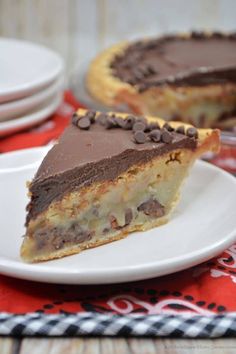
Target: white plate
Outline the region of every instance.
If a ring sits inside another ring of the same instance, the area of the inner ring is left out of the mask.
[[[60,93],[55,95],[48,101],[37,110],[18,118],[14,119],[8,121],[0,122],[0,137],[2,137],[16,132],[27,128],[27,129],[42,121],[46,119],[53,113],[54,113],[60,104],[62,100],[62,93]]]
[[[16,99],[31,94],[48,85],[59,76],[63,69],[63,62],[60,56],[51,50],[43,46],[34,44],[29,42],[12,39],[0,38],[0,98],[0,102],[4,102]]]
[[[52,261],[36,264],[26,264],[20,260],[19,251],[24,232],[25,208],[27,202],[25,182],[31,179],[48,148],[36,148],[7,154],[0,156],[0,223],[1,227],[0,240],[0,273],[20,278],[53,283],[92,284],[134,281],[169,274],[193,266],[218,254],[235,241],[236,237],[236,179],[220,169],[201,161],[196,163],[183,189],[181,200],[169,223],[146,232],[138,232],[130,235],[125,239],[85,251],[79,254]]]
[[[38,106],[44,103],[63,90],[64,78],[61,76],[51,84],[33,95],[20,99],[0,104],[0,122],[19,117],[19,116],[28,112],[33,109],[35,110]]]

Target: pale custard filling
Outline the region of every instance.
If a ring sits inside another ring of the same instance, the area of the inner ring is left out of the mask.
[[[115,180],[97,184],[83,190],[78,190],[64,196],[62,200],[52,203],[48,209],[29,224],[28,231],[23,243],[22,252],[25,258],[47,253],[51,253],[67,247],[71,247],[76,244],[80,245],[86,242],[97,242],[104,238],[113,237],[121,232],[129,232],[138,229],[145,229],[145,225],[161,217],[168,215],[174,203],[178,197],[178,190],[194,159],[192,151],[183,151],[177,150],[153,160],[144,165],[133,167],[121,175]],[[148,206],[148,211],[142,206]]]

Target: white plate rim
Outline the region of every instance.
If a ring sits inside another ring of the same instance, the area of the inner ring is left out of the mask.
[[[21,117],[7,121],[3,122],[0,122],[0,137],[6,135],[10,134],[17,131],[33,126],[38,123],[48,118],[59,106],[62,101],[62,98],[63,94],[61,93],[57,93],[53,98],[46,106],[37,111],[27,115],[27,114]]]
[[[41,263],[37,264],[29,264],[8,259],[0,256],[0,272],[3,274],[13,276],[24,279],[51,283],[80,284],[101,284],[123,282],[127,282],[148,279],[153,277],[161,276],[173,273],[168,267],[171,259],[171,269],[175,267],[175,272],[188,268],[191,262],[191,267],[207,260],[217,255],[233,243],[236,239],[236,226],[228,235],[204,248],[205,251],[199,250],[188,253],[184,256],[171,257],[160,261],[138,265],[126,267],[101,268],[97,272],[96,268],[91,268],[85,272],[78,269],[66,269],[62,267],[50,268],[50,262],[45,266],[41,267]],[[22,156],[22,152],[28,154],[35,152],[44,154],[48,151],[49,147],[40,147],[38,148],[26,149],[7,153],[0,156],[0,160],[12,156]],[[195,163],[205,168],[213,170],[222,175],[228,180],[236,186],[236,178],[219,168],[203,161],[198,161]],[[62,275],[69,278],[60,281]],[[111,274],[114,281],[107,280]],[[138,275],[138,269],[142,275]],[[12,171],[16,172],[13,166]],[[8,172],[12,169],[8,167]],[[157,272],[157,268],[162,270]]]
[[[12,101],[0,104],[0,123],[5,123],[3,122],[12,120],[19,119],[14,117],[14,115],[18,115],[22,112],[26,112],[25,115],[27,114],[27,110],[33,109],[37,105],[42,104],[50,97],[54,95],[63,89],[64,81],[64,77],[65,76],[61,75],[44,89],[37,92],[32,95]]]
[[[43,45],[34,43],[30,41],[22,40],[11,38],[0,37],[0,42],[8,42],[20,44],[37,48],[49,53],[54,57],[57,63],[50,74],[45,75],[41,75],[35,80],[29,83],[19,84],[18,86],[10,88],[4,90],[4,92],[0,92],[0,102],[3,102],[13,100],[22,97],[30,92],[34,92],[46,86],[60,75],[64,69],[64,64],[62,58],[58,53]]]

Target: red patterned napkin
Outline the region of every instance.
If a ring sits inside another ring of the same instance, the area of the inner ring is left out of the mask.
[[[235,244],[218,257],[208,262],[182,272],[159,278],[127,284],[96,286],[81,286],[47,285],[0,276],[0,312],[19,313],[39,312],[46,313],[67,313],[90,312],[128,314],[132,313],[147,314],[174,314],[189,313],[206,315],[216,313],[236,311],[236,296],[234,296],[236,289],[236,246]],[[57,112],[51,119],[28,131],[22,132],[0,140],[0,153],[19,149],[44,145],[58,137],[68,123],[73,111],[81,105],[76,101],[70,92],[66,92],[64,102]],[[214,160],[223,162],[223,155]]]
[[[75,286],[47,284],[47,285],[0,276],[0,307],[1,311],[13,313],[26,313],[30,312],[53,313],[71,313],[88,311],[89,312],[126,314],[134,313],[153,314],[174,314],[187,313],[207,315],[214,313],[230,312],[236,310],[236,298],[235,294],[236,288],[236,245],[233,245],[217,258],[193,268],[164,277],[143,281],[125,284],[93,286]],[[12,300],[17,298],[17,302]]]

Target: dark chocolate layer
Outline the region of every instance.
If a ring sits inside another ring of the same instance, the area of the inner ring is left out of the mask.
[[[172,131],[172,143],[154,142],[150,139],[142,144],[135,143],[133,131],[119,128],[111,129],[107,129],[98,123],[91,125],[89,130],[80,129],[72,124],[65,130],[57,144],[51,149],[43,161],[31,185],[30,190],[32,194],[31,201],[28,206],[28,211],[27,224],[31,218],[35,218],[39,213],[46,209],[53,200],[57,200],[70,191],[87,186],[99,181],[108,181],[112,180],[132,166],[147,162],[155,157],[178,148],[194,149],[197,144],[196,138]]]
[[[222,35],[217,33],[207,36],[200,33],[193,33],[190,38],[183,38],[176,36],[168,36],[156,39],[141,41],[132,44],[126,49],[122,55],[116,57],[112,63],[113,74],[121,80],[135,86],[142,92],[150,87],[166,84],[182,86],[199,86],[218,83],[236,83],[236,34]]]

